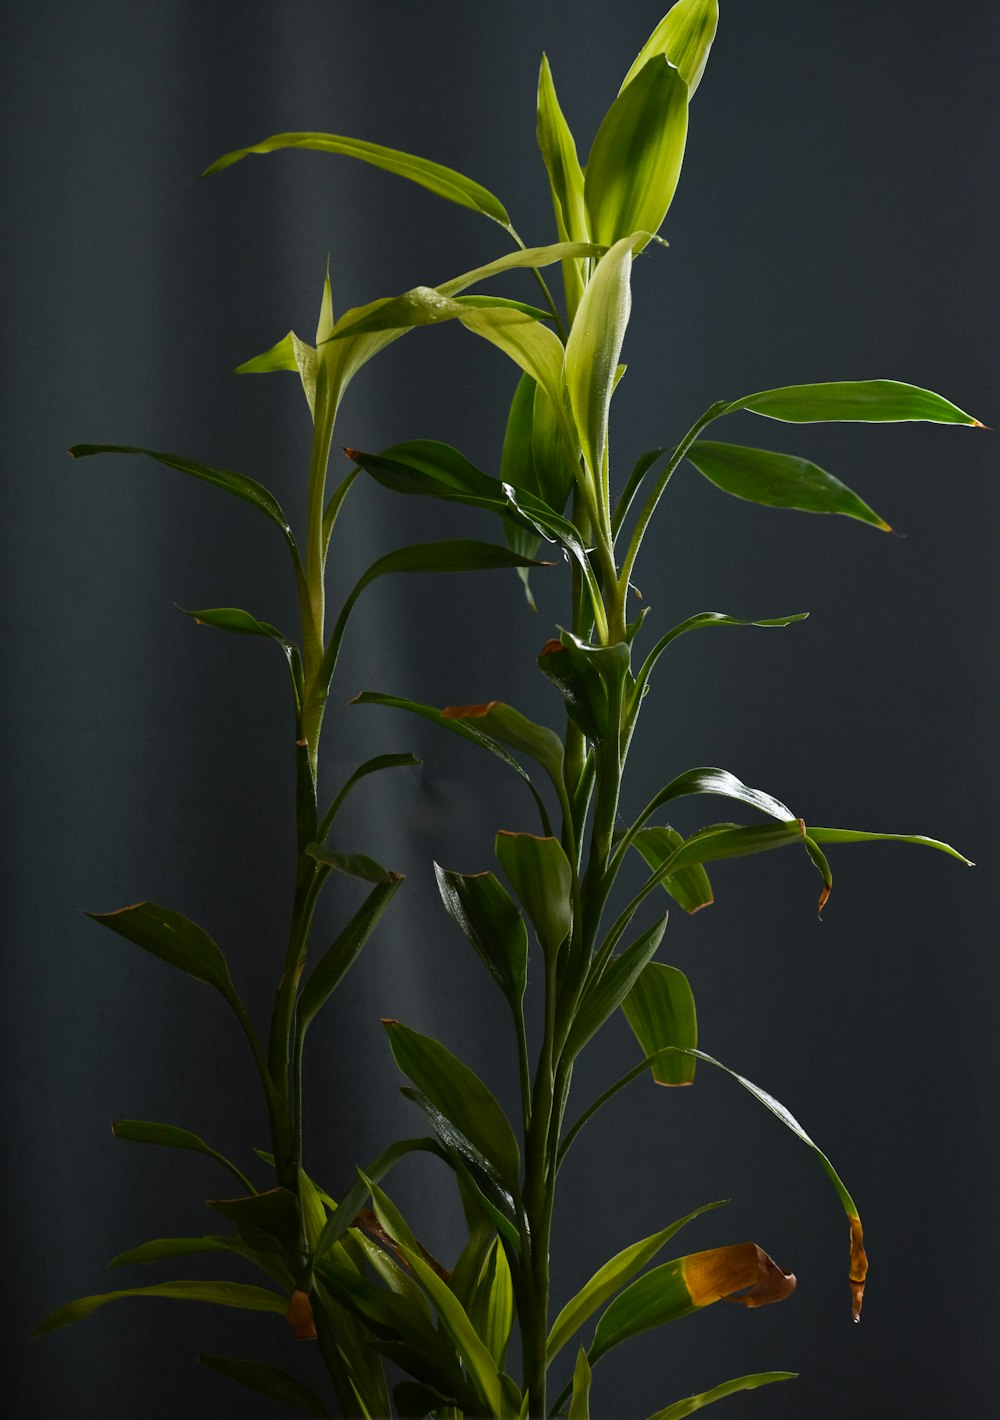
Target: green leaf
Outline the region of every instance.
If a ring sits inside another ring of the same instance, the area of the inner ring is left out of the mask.
[[[657,233],[677,188],[685,148],[688,116],[688,87],[663,55],[653,55],[625,87],[609,109],[597,133],[586,165],[585,196],[592,239],[609,246],[633,232]]]
[[[749,787],[728,771],[713,767],[700,767],[688,771],[677,777],[654,796],[636,822],[641,826],[660,806],[673,799],[691,795],[712,794],[741,801],[780,821],[787,821],[796,817],[788,807],[766,792]]]
[[[224,956],[212,938],[193,922],[179,914],[151,902],[141,902],[106,914],[86,913],[88,917],[204,983],[212,985],[229,999],[233,993],[233,986]]]
[[[665,1228],[623,1250],[606,1262],[560,1312],[550,1331],[547,1347],[547,1363],[551,1363],[560,1350],[596,1311],[617,1292],[656,1255],[677,1232],[703,1213],[725,1205],[727,1200],[719,1200],[694,1210]]]
[[[881,379],[877,380],[830,382],[788,386],[749,395],[728,405],[725,413],[745,410],[783,421],[797,423],[839,421],[879,422],[922,421],[982,427],[980,422],[937,394],[910,384]]]
[[[547,172],[558,234],[563,241],[569,238],[585,240],[589,235],[584,194],[584,177],[573,136],[559,105],[547,57],[543,53],[539,75],[537,99],[537,140]],[[584,269],[579,261],[567,260],[562,263],[568,315],[571,321],[586,287]]]
[[[798,1378],[796,1373],[777,1371],[773,1371],[742,1376],[714,1387],[710,1390],[677,1402],[657,1412],[648,1420],[684,1420],[705,1406],[740,1391],[752,1390],[771,1383]]]
[[[200,1237],[178,1237],[154,1239],[117,1255],[108,1263],[109,1270],[126,1265],[142,1265],[172,1257],[219,1251],[236,1254],[248,1258],[254,1257],[251,1251],[236,1238],[218,1235],[208,1235]]]
[[[313,419],[316,413],[316,393],[319,360],[316,348],[304,341],[293,331],[289,331],[282,339],[263,353],[244,362],[235,368],[235,374],[263,374],[275,372],[297,372]],[[330,290],[328,277],[324,289],[324,308],[327,303],[326,293]]]
[[[224,1167],[238,1180],[249,1194],[254,1190],[246,1177],[236,1166],[197,1135],[183,1128],[154,1122],[127,1119],[115,1121],[112,1125],[112,1131],[115,1136],[124,1140],[197,1152],[213,1159]]]
[[[506,1254],[499,1238],[495,1238],[484,1260],[473,1296],[467,1310],[473,1326],[489,1352],[498,1370],[503,1369],[514,1316],[514,1299],[512,1278]]]
[[[808,618],[809,613],[799,613],[781,617],[762,620],[741,620],[719,612],[703,612],[693,616],[668,631],[655,645],[646,658],[636,679],[636,686],[632,696],[633,711],[638,705],[652,671],[660,655],[675,639],[693,630],[721,626],[749,626],[763,628],[782,627]]]
[[[610,404],[631,307],[630,278],[633,249],[637,240],[633,234],[617,241],[599,261],[585,290],[568,337],[565,353],[565,379],[570,402],[585,458],[597,487],[601,483],[607,445]]]
[[[487,1405],[490,1415],[499,1420],[502,1412],[501,1389],[497,1365],[489,1351],[477,1334],[467,1314],[446,1283],[434,1271],[417,1252],[403,1246],[402,1251],[414,1273],[432,1300],[438,1312],[442,1326],[454,1344],[483,1402]]]
[[[574,483],[579,476],[579,446],[560,407],[555,406],[544,389],[536,385],[534,393],[531,434],[532,458],[537,478],[540,498],[539,512],[545,517],[549,508],[556,515],[550,531],[558,536],[561,516]],[[527,508],[533,507],[529,500]]]
[[[501,1107],[487,1087],[473,1071],[436,1040],[418,1033],[392,1019],[383,1023],[398,1066],[416,1086],[473,1144],[496,1169],[507,1187],[516,1194],[520,1163],[517,1141]]]
[[[395,767],[416,767],[421,765],[422,761],[410,752],[378,755],[364,762],[350,775],[332,802],[319,829],[318,839],[325,840],[340,809],[351,791],[360,780],[371,774]]]
[[[701,80],[717,29],[719,14],[718,0],[679,0],[656,27],[629,70],[622,84],[622,90],[641,72],[647,62],[656,55],[663,55],[678,71],[688,87],[689,98],[693,96]]]
[[[502,203],[484,187],[452,169],[413,155],[362,140],[333,134],[302,132],[273,135],[252,146],[227,153],[215,161],[202,175],[209,176],[226,168],[250,154],[266,154],[288,148],[313,150],[357,158],[373,166],[405,178],[454,203],[482,213],[509,230],[510,220]]]
[[[687,457],[700,473],[722,490],[740,498],[766,506],[790,508],[813,513],[838,513],[857,519],[884,531],[891,531],[890,526],[849,488],[839,480],[808,460],[787,454],[698,439],[687,451]]]
[[[666,914],[623,953],[612,958],[599,978],[587,987],[581,1000],[566,1042],[565,1053],[567,1059],[572,1060],[625,1000],[662,941],[667,922]],[[697,1044],[696,1040],[684,1043]]]
[[[358,1178],[327,1221],[313,1251],[314,1260],[320,1259],[336,1245],[347,1233],[369,1196],[369,1184],[382,1178],[403,1158],[413,1152],[428,1152],[443,1158],[444,1154],[436,1140],[427,1138],[399,1140],[387,1148],[368,1165],[362,1176]]]
[[[802,842],[805,836],[805,827],[800,819],[786,824],[774,825],[769,824],[745,826],[730,824],[709,825],[687,838],[671,860],[671,870],[690,865],[758,853]]]
[[[250,635],[273,640],[281,647],[291,672],[297,707],[301,709],[302,691],[302,670],[301,655],[297,646],[279,630],[270,624],[260,621],[247,612],[237,608],[213,608],[193,611],[179,608],[199,625],[205,625],[243,635]]]
[[[585,1350],[581,1346],[577,1356],[572,1383],[572,1391],[567,1420],[590,1420],[589,1400],[591,1384],[591,1370]]]
[[[533,269],[550,265],[559,260],[595,258],[601,255],[604,248],[587,240],[585,234],[578,239],[529,248],[521,248],[483,266],[478,267],[440,284],[436,289],[443,295],[452,296],[481,281],[514,269],[527,268]]]
[[[532,450],[533,414],[537,386],[530,376],[521,374],[509,410],[501,458],[501,481],[535,496],[539,491]],[[508,545],[523,556],[536,557],[540,540],[536,528],[526,528],[514,520],[504,517],[504,530]],[[518,573],[523,585],[529,608],[533,611],[538,611],[530,586],[530,570],[523,567]],[[497,511],[501,511],[498,498],[496,504]]]
[[[561,341],[548,327],[514,312],[502,310],[478,310],[464,309],[459,318],[465,327],[495,345],[506,354],[545,391],[557,413],[563,410],[562,378],[564,351]]]
[[[221,488],[257,508],[281,529],[290,547],[295,551],[295,544],[290,526],[277,500],[263,485],[242,474],[194,461],[177,455],[130,446],[78,444],[68,450],[73,459],[106,453],[137,454]]]
[[[729,1297],[751,1307],[785,1299],[795,1287],[795,1277],[782,1272],[768,1255],[753,1243],[741,1243],[681,1257],[661,1265],[639,1278],[615,1298],[600,1318],[589,1353],[591,1366],[614,1346],[634,1336]]]
[[[81,1298],[54,1311],[39,1325],[34,1334],[38,1336],[80,1320],[111,1301],[128,1297],[158,1297],[186,1301],[202,1302],[248,1310],[271,1312],[284,1316],[288,1305],[286,1298],[269,1290],[250,1285],[221,1281],[177,1281],[138,1288],[122,1290]]]
[[[333,851],[318,843],[311,843],[304,849],[305,853],[316,861],[343,874],[373,883],[387,884],[401,881],[402,875],[385,869],[369,856],[362,854],[347,854]]]
[[[817,844],[830,843],[841,844],[878,841],[891,841],[935,848],[971,867],[974,863],[947,843],[921,835],[905,835],[867,832],[847,829],[814,827],[810,826],[808,830],[809,837]]]
[[[640,974],[622,1004],[625,1016],[645,1055],[651,1055],[673,1045],[688,1051],[697,1047],[698,1037],[695,1001],[687,978],[679,969],[663,964],[650,962]],[[695,1059],[687,1054],[665,1058],[652,1066],[651,1073],[655,1083],[668,1086],[692,1084],[695,1074]]]
[[[297,1010],[298,1030],[300,1037],[356,960],[393,896],[403,881],[402,875],[390,874],[388,881],[378,882],[357,911],[320,958],[310,975],[299,998]]]
[[[199,1363],[284,1405],[290,1405],[307,1414],[322,1420],[330,1414],[321,1399],[310,1389],[288,1373],[259,1361],[202,1354],[197,1357]]]
[[[493,873],[466,874],[445,870],[435,863],[434,870],[439,891],[446,910],[474,948],[515,1011],[519,1009],[526,988],[528,941],[525,925],[518,907]]]
[[[294,1256],[299,1246],[300,1228],[300,1211],[297,1197],[288,1189],[278,1186],[264,1192],[241,1198],[207,1200],[209,1205],[235,1226],[240,1236],[252,1250],[263,1253],[281,1251]]]
[[[558,789],[562,787],[563,743],[555,732],[530,720],[512,707],[499,701],[491,701],[479,705],[447,707],[441,712],[445,718],[465,722],[474,721],[477,730],[514,749],[527,754],[543,767]]]
[[[572,868],[560,842],[555,837],[539,837],[528,834],[499,831],[495,844],[497,856],[535,930],[544,953],[556,952],[570,934],[573,918],[573,877]]]
[[[714,902],[714,895],[704,866],[697,864],[682,869],[662,879],[661,885],[683,910],[691,915]],[[649,867],[655,872],[682,846],[684,839],[679,832],[668,826],[645,827],[630,838],[630,846],[637,850]]]

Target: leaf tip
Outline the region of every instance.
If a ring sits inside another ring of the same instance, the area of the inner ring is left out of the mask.
[[[380,1024],[387,1028],[392,1026],[396,1026],[400,1024],[399,1020],[396,1018],[380,1018]]]
[[[359,451],[345,446],[343,449],[344,454],[355,463],[357,463],[361,456]]]
[[[991,426],[986,425],[985,423],[977,419],[971,419],[971,426],[983,429],[991,429]]]
[[[499,702],[493,699],[492,701],[474,705],[444,707],[441,712],[442,718],[450,719],[479,718],[485,717]]]
[[[832,891],[832,886],[824,882],[819,897],[817,907],[817,916],[822,921],[822,913]]]
[[[304,738],[298,738],[295,743],[297,748],[308,748],[308,739]]]

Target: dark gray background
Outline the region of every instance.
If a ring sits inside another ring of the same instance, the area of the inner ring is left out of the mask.
[[[150,896],[194,917],[217,935],[258,1018],[267,1010],[290,892],[290,721],[279,659],[266,645],[200,631],[173,608],[237,604],[290,627],[294,610],[280,543],[263,519],[211,489],[135,461],[68,462],[69,442],[111,441],[171,449],[257,475],[300,517],[309,420],[292,379],[236,380],[226,372],[294,327],[310,337],[328,252],[337,309],[454,274],[507,249],[499,227],[350,161],[296,153],[248,162],[204,184],[191,179],[219,153],[285,128],[330,129],[408,148],[467,171],[503,197],[528,241],[550,240],[551,218],[533,135],[536,64],[544,46],[582,153],[661,4],[611,3],[56,3],[8,4],[2,18],[4,304],[5,852],[6,1341],[13,1414],[51,1419],[268,1416],[273,1408],[192,1364],[198,1350],[262,1355],[318,1380],[317,1355],[288,1341],[277,1320],[151,1302],[119,1305],[29,1347],[21,1338],[57,1303],[119,1283],[103,1262],[147,1237],[213,1229],[201,1199],[227,1187],[208,1161],[116,1143],[108,1122],[127,1115],[184,1123],[245,1163],[266,1132],[241,1040],[216,999],[79,916]],[[688,971],[698,996],[704,1046],[779,1096],[829,1152],[860,1202],[873,1266],[862,1326],[849,1324],[845,1221],[815,1159],[722,1075],[669,1094],[637,1082],[592,1128],[567,1167],[554,1246],[558,1304],[611,1252],[713,1197],[735,1201],[685,1233],[686,1250],[754,1237],[801,1280],[793,1300],[758,1314],[721,1306],[613,1354],[596,1374],[595,1415],[641,1415],[729,1376],[767,1367],[801,1370],[799,1382],[728,1401],[727,1416],[961,1416],[992,1410],[997,1269],[995,1087],[996,435],[922,425],[796,429],[747,419],[721,436],[806,454],[846,479],[905,535],[741,504],[681,471],[637,578],[660,629],[709,607],[751,617],[811,610],[798,627],[685,639],[656,676],[625,812],[686,766],[720,763],[817,822],[940,835],[980,862],[975,872],[921,850],[882,845],[835,853],[836,890],[820,925],[812,870],[793,853],[722,866],[714,908],[688,921],[675,911],[661,955]],[[954,6],[908,0],[728,0],[708,73],[695,102],[686,168],[661,250],[642,258],[613,433],[619,478],[642,448],[673,440],[710,401],[797,380],[889,376],[932,386],[996,425],[997,9],[985,0]],[[416,748],[426,765],[357,796],[349,841],[409,874],[409,883],[309,1047],[310,1167],[335,1193],[388,1139],[417,1126],[376,1022],[388,1014],[440,1035],[511,1101],[510,1052],[502,1006],[435,903],[430,858],[470,871],[489,867],[494,829],[532,826],[521,786],[419,721],[340,705],[366,685],[446,704],[501,696],[556,724],[559,707],[532,660],[565,611],[565,576],[536,577],[540,616],[528,615],[513,575],[388,581],[366,595],[348,639],[326,734],[330,784],[377,750]],[[452,328],[411,335],[365,371],[345,404],[337,441],[369,448],[416,435],[443,437],[494,472],[512,374],[500,355]],[[331,564],[335,595],[381,552],[419,536],[496,535],[488,522],[357,488]],[[428,1164],[400,1169],[391,1189],[429,1243],[449,1254],[456,1212],[448,1182]],[[635,1059],[623,1025],[584,1059],[575,1098],[581,1105]],[[714,803],[677,810],[681,827],[726,813]]]

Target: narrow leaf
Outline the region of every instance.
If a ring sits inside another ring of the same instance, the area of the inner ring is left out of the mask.
[[[622,84],[622,90],[635,78],[652,57],[662,54],[678,70],[692,97],[700,82],[718,26],[719,12],[718,0],[678,0],[656,27],[630,68]]]
[[[127,1119],[115,1121],[112,1125],[112,1132],[116,1137],[129,1141],[192,1151],[208,1156],[219,1163],[238,1179],[248,1192],[253,1192],[252,1186],[238,1167],[192,1132],[180,1127],[145,1121]]]
[[[591,1370],[585,1350],[581,1346],[579,1350],[573,1376],[572,1391],[568,1413],[568,1420],[590,1420],[589,1398],[591,1385]]]
[[[546,954],[557,951],[571,931],[573,916],[573,871],[565,852],[557,838],[501,831],[496,836],[496,854],[538,936],[539,943]]]
[[[369,775],[391,768],[420,766],[422,761],[411,753],[392,753],[375,756],[362,764],[350,775],[334,799],[324,818],[319,834],[319,839],[325,839],[339,811],[349,794],[359,781]]]
[[[438,888],[446,910],[474,948],[514,1009],[518,1009],[526,988],[528,945],[527,930],[517,906],[495,875],[489,872],[471,875],[445,870],[435,863],[434,868]]]
[[[841,844],[878,841],[892,841],[936,848],[970,867],[975,864],[947,843],[920,835],[906,835],[879,833],[872,833],[847,829],[814,827],[810,826],[808,832],[810,838],[817,844],[830,843]]]
[[[298,1031],[302,1034],[358,957],[393,896],[403,881],[401,875],[391,874],[388,881],[377,883],[358,910],[319,959],[302,990],[297,1009]]]
[[[491,701],[478,705],[447,707],[441,712],[444,718],[465,723],[472,722],[477,730],[514,749],[529,755],[545,769],[558,790],[561,786],[563,759],[563,743],[555,732],[530,720],[512,707],[499,701]]]
[[[499,1420],[502,1413],[501,1389],[497,1364],[487,1348],[478,1336],[467,1314],[447,1285],[424,1260],[419,1254],[404,1247],[403,1252],[410,1266],[435,1305],[443,1327],[452,1341],[467,1368],[470,1378],[489,1410],[489,1414]]]
[[[498,1370],[503,1369],[514,1316],[514,1298],[512,1278],[505,1251],[499,1238],[494,1238],[483,1264],[475,1291],[468,1309],[468,1313],[477,1333],[490,1353]]]
[[[726,412],[745,410],[783,421],[796,423],[838,421],[880,422],[922,421],[982,427],[979,421],[939,395],[911,384],[880,379],[876,380],[831,382],[788,386],[749,395],[728,405]]]
[[[227,153],[215,161],[202,175],[209,176],[226,168],[250,154],[266,154],[283,149],[306,149],[353,157],[414,182],[441,197],[460,205],[481,212],[509,230],[509,217],[502,203],[484,187],[452,169],[413,155],[362,140],[339,135],[301,132],[273,135],[252,146]]]
[[[675,194],[685,150],[688,114],[688,87],[663,55],[653,55],[625,87],[609,109],[597,133],[586,165],[585,196],[592,239],[608,246],[633,232],[657,233]]]
[[[568,337],[565,354],[565,378],[570,403],[586,461],[596,484],[601,480],[608,434],[610,404],[631,307],[630,278],[635,237],[625,236],[614,244],[598,263],[584,293]]]
[[[697,1047],[698,1037],[695,1001],[688,980],[682,971],[669,965],[650,962],[638,976],[631,990],[622,1002],[623,1012],[644,1054],[650,1056],[670,1046],[680,1047],[685,1052]],[[695,1073],[695,1059],[686,1053],[666,1057],[652,1066],[653,1080],[660,1085],[675,1086],[692,1084]]]
[[[730,824],[710,825],[687,838],[669,862],[672,871],[695,864],[753,854],[779,848],[804,841],[805,827],[801,819],[786,824],[741,826]]]
[[[559,105],[547,57],[543,54],[539,75],[537,99],[537,140],[547,172],[558,233],[561,239],[573,238],[583,240],[589,235],[584,197],[584,177],[573,136]],[[568,315],[572,319],[584,290],[585,280],[583,268],[578,261],[567,260],[562,263]]]
[[[343,874],[361,879],[368,882],[385,884],[400,881],[402,875],[385,869],[369,856],[362,854],[347,854],[333,851],[318,843],[311,843],[304,850],[306,854],[318,862]]]
[[[220,1281],[178,1281],[117,1291],[81,1298],[54,1311],[39,1325],[34,1334],[41,1335],[80,1320],[111,1301],[128,1297],[159,1297],[176,1300],[202,1302],[248,1310],[269,1312],[285,1315],[288,1299],[272,1291],[251,1285]]]
[[[597,1310],[636,1275],[677,1232],[703,1213],[725,1205],[726,1200],[719,1200],[694,1210],[665,1228],[623,1250],[606,1262],[560,1312],[550,1332],[547,1347],[547,1360],[549,1365],[561,1349]]]
[[[655,1413],[649,1420],[684,1420],[705,1406],[740,1391],[752,1390],[771,1383],[797,1378],[797,1373],[773,1371],[742,1376],[714,1387],[710,1390],[677,1402]]]
[[[766,506],[789,508],[815,513],[838,513],[857,519],[884,531],[891,531],[890,526],[841,481],[808,460],[787,454],[709,441],[698,440],[688,449],[687,458],[711,483],[734,496]]]
[[[626,999],[657,950],[664,934],[667,920],[665,916],[656,923],[622,954],[612,958],[598,979],[587,987],[581,1000],[566,1042],[565,1053],[567,1059],[572,1060]],[[697,1044],[696,1040],[682,1043]]]
[[[203,1354],[197,1357],[199,1363],[284,1405],[289,1405],[319,1420],[324,1420],[330,1413],[315,1392],[284,1371],[259,1361]]]
[[[679,775],[655,795],[640,815],[637,824],[643,824],[659,807],[675,798],[705,794],[716,795],[741,801],[780,821],[787,821],[796,817],[787,806],[766,792],[746,785],[727,770],[711,767],[699,767]]]
[[[245,1257],[252,1257],[250,1251],[237,1238],[218,1235],[208,1235],[194,1238],[178,1237],[155,1239],[116,1255],[108,1264],[109,1269],[130,1265],[144,1265],[171,1257],[219,1251],[236,1254]]]
[[[520,1165],[518,1144],[506,1116],[491,1092],[473,1071],[437,1041],[410,1029],[395,1020],[384,1020],[384,1024],[397,1065],[446,1117],[455,1124],[496,1168],[507,1186],[516,1191]]]

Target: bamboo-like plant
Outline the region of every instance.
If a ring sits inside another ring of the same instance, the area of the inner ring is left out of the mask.
[[[286,1312],[297,1335],[317,1334],[344,1414],[392,1414],[382,1356],[409,1375],[392,1390],[399,1416],[488,1415],[498,1420],[590,1415],[591,1370],[610,1349],[639,1333],[727,1298],[755,1307],[787,1297],[796,1281],[752,1241],[723,1245],[648,1266],[699,1209],[611,1257],[553,1320],[550,1314],[550,1243],[559,1172],[577,1135],[622,1087],[647,1073],[662,1086],[690,1085],[699,1062],[727,1072],[818,1155],[849,1220],[851,1314],[859,1319],[867,1267],[858,1209],[830,1161],[777,1099],[699,1048],[694,994],[683,972],[657,959],[667,914],[639,922],[640,908],[661,889],[690,914],[713,902],[706,864],[791,846],[803,848],[821,877],[820,911],[832,888],[827,846],[886,839],[934,847],[967,863],[951,846],[926,837],[818,826],[722,768],[700,766],[677,773],[629,823],[619,809],[633,735],[660,658],[686,632],[723,626],[785,627],[806,613],[751,620],[705,611],[651,636],[644,611],[630,619],[629,588],[669,479],[684,459],[721,490],[762,505],[844,515],[885,531],[889,525],[848,487],[808,459],[704,438],[710,424],[740,410],[785,422],[918,420],[974,426],[979,422],[935,393],[884,378],[786,386],[713,403],[676,443],[644,453],[626,480],[613,477],[608,428],[630,312],[633,257],[655,243],[679,180],[690,108],[716,31],[717,0],[678,0],[643,46],[598,130],[584,169],[543,58],[538,94],[538,138],[552,194],[558,242],[527,248],[498,198],[463,175],[416,157],[343,136],[288,132],[222,157],[210,173],[249,155],[299,147],[358,157],[491,218],[507,230],[517,249],[452,281],[377,301],[334,319],[328,279],[314,348],[291,335],[241,369],[298,371],[315,421],[304,559],[272,494],[241,476],[161,453],[150,456],[249,500],[279,525],[291,551],[302,616],[300,646],[241,610],[195,612],[208,625],[278,640],[291,668],[297,729],[298,865],[290,935],[267,1048],[258,1043],[217,946],[186,918],[146,903],[96,920],[219,989],[236,1012],[258,1064],[271,1126],[276,1186],[258,1193],[241,1171],[185,1131],[127,1120],[115,1128],[126,1137],[211,1153],[238,1177],[244,1196],[214,1205],[236,1231],[226,1237],[157,1240],[114,1261],[146,1261],[203,1249],[235,1251],[268,1271],[282,1293],[235,1284],[179,1282],[83,1299],[49,1317],[46,1329],[77,1319],[115,1296],[154,1294]],[[542,543],[561,552],[571,570],[566,628],[543,645],[537,664],[565,702],[563,733],[533,722],[504,700],[442,709],[370,690],[356,700],[413,712],[496,755],[525,779],[538,822],[496,834],[496,857],[508,886],[493,872],[435,869],[443,904],[504,994],[513,1021],[512,1066],[519,1080],[521,1118],[515,1128],[486,1084],[440,1042],[387,1019],[389,1046],[433,1135],[392,1143],[335,1202],[303,1172],[301,1083],[305,1030],[359,952],[399,882],[367,857],[327,846],[343,798],[362,775],[414,759],[387,755],[362,765],[319,815],[319,734],[348,617],[365,586],[385,573],[517,567],[526,584]],[[330,497],[324,482],[337,409],[348,380],[374,353],[409,329],[453,319],[506,353],[520,372],[495,478],[446,444],[420,439],[373,453],[349,450],[356,466]],[[500,519],[509,547],[462,541],[403,548],[376,561],[346,599],[331,633],[325,627],[325,561],[336,517],[359,470],[388,488],[490,511]],[[435,1261],[379,1184],[411,1152],[429,1152],[452,1168],[468,1222],[468,1239],[452,1269]],[[569,1107],[575,1062],[620,1008],[639,1043],[638,1063],[572,1118]],[[365,902],[302,983],[315,903],[334,871],[373,883]],[[711,822],[685,837],[661,818],[674,799],[718,795],[755,810],[762,822]],[[203,1358],[228,1374],[312,1414],[327,1414],[322,1401],[289,1376],[255,1362]],[[516,267],[534,271],[545,307],[465,292]],[[788,1377],[770,1371],[732,1380],[658,1412],[656,1420],[676,1420],[723,1396]],[[529,983],[529,926],[536,942],[541,1038],[529,1040],[523,1004]],[[561,262],[566,304],[561,313],[540,271]],[[513,1379],[506,1356],[517,1333],[522,1375]],[[637,889],[621,875],[634,862],[647,870]],[[574,1367],[560,1373],[562,1351],[573,1342]],[[79,446],[74,453],[151,451]],[[577,1335],[596,1316],[588,1344]]]

